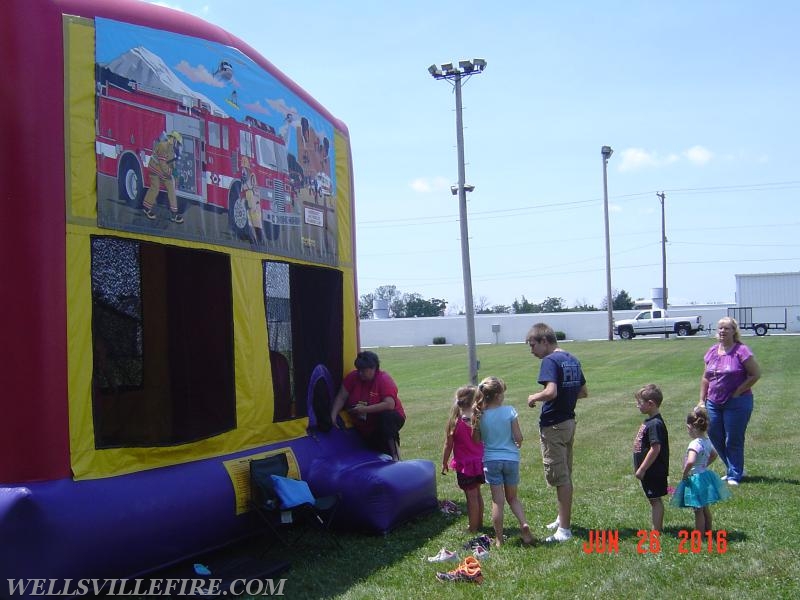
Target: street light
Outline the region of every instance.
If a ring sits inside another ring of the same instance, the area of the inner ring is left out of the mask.
[[[611,283],[610,248],[609,223],[608,197],[607,178],[607,164],[609,159],[613,153],[613,149],[609,146],[604,146],[600,149],[603,160],[603,177],[604,199],[605,240],[606,266],[606,280],[607,302],[608,324],[608,340],[613,341],[613,303]]]
[[[480,73],[486,68],[486,61],[482,59],[460,60],[457,67],[452,63],[429,66],[428,71],[433,78],[438,80],[443,79],[449,81],[454,86],[456,102],[456,122],[458,165],[458,185],[451,187],[451,192],[459,197],[459,216],[461,236],[462,266],[466,316],[468,356],[468,367],[469,379],[472,384],[477,384],[478,361],[477,363],[474,316],[474,306],[472,290],[468,235],[468,221],[466,201],[466,193],[473,190],[474,186],[465,184],[465,170],[461,91],[462,81],[474,74]]]
[[[663,309],[668,310],[667,270],[666,255],[666,242],[667,242],[665,226],[665,192],[661,192],[656,194],[660,201],[661,205],[662,245],[662,287]],[[665,329],[664,335],[665,339],[669,339],[669,332]]]

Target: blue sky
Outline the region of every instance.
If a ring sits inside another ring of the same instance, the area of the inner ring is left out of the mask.
[[[491,305],[561,296],[568,305],[585,302],[599,306],[606,294],[601,146],[615,149],[608,166],[612,285],[639,299],[661,284],[661,207],[655,192],[666,191],[667,275],[671,303],[735,301],[735,274],[800,271],[800,171],[797,146],[800,135],[800,43],[795,32],[800,20],[800,3],[792,1],[550,2],[365,1],[281,3],[264,0],[175,0],[161,4],[200,16],[246,41],[349,126],[355,178],[359,293],[367,293],[382,285],[396,285],[399,291],[447,300],[452,310],[464,307],[457,198],[448,189],[457,179],[455,104],[451,84],[430,78],[428,65],[484,57],[487,70],[469,79],[463,88],[466,181],[476,187],[468,201],[473,297]]]

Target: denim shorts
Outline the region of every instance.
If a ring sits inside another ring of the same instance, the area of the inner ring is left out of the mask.
[[[520,480],[519,461],[499,460],[497,461],[488,461],[484,463],[484,470],[486,482],[491,485],[518,485]]]

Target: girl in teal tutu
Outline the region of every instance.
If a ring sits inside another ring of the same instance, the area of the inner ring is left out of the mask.
[[[717,453],[706,435],[708,424],[708,415],[704,407],[698,405],[687,416],[687,430],[692,439],[686,452],[682,480],[676,489],[670,505],[685,508],[693,508],[695,515],[695,529],[699,531],[712,531],[712,516],[709,505],[728,498],[732,495],[727,487],[718,475],[706,467],[717,458]]]

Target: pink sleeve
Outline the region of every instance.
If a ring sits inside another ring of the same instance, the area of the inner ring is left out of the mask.
[[[704,364],[705,362],[706,366],[716,353],[718,348],[718,344],[715,344],[708,350],[704,356]]]
[[[736,351],[737,356],[739,359],[740,363],[744,364],[747,360],[753,356],[753,354],[749,347],[743,344],[740,344]]]

